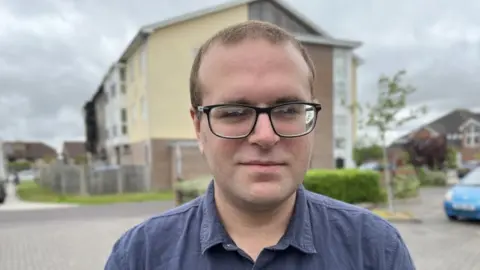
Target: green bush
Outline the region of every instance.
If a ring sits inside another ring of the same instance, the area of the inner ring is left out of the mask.
[[[446,186],[447,182],[447,177],[445,173],[440,171],[433,171],[421,169],[419,170],[418,171],[418,177],[421,185],[424,186]]]
[[[327,170],[315,169],[307,172],[304,183],[305,188],[313,192],[321,194],[339,200],[349,203],[381,202],[385,200],[385,192],[383,192],[380,186],[380,174],[374,171],[358,170],[354,169],[332,170]]]
[[[31,163],[27,161],[15,161],[13,162],[9,162],[8,165],[8,170],[11,172],[19,172],[24,170],[28,170],[31,169]]]
[[[375,171],[358,170],[354,169],[334,170],[325,170],[315,169],[307,172],[304,182],[304,185],[307,190],[349,203],[361,203],[370,202],[375,203],[380,202],[384,202],[386,198],[386,192],[380,188],[380,174]],[[211,176],[203,176],[195,179],[178,182],[175,186],[177,190],[177,202],[181,204],[190,201],[205,192],[212,178]]]
[[[403,199],[406,198],[410,198],[418,196],[418,194],[420,186],[420,181],[417,176],[413,175],[399,175],[395,177],[394,182],[394,192],[395,198]]]
[[[177,203],[182,204],[189,201],[194,199],[202,194],[207,190],[208,186],[212,179],[212,176],[202,176],[197,178],[188,180],[184,180],[180,181],[175,184],[175,189],[177,190],[176,195]]]

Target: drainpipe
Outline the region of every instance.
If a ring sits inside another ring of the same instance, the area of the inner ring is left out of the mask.
[[[149,93],[150,91],[148,81],[148,72],[149,68],[148,61],[149,57],[148,56],[148,34],[145,34],[142,45],[143,47],[142,51],[144,51],[146,55],[145,59],[144,67],[145,67],[143,76],[144,80],[145,94],[145,99],[144,97],[145,104],[147,129],[147,146],[148,151],[147,155],[148,159],[148,177],[145,178],[146,183],[145,184],[146,190],[150,191],[152,187],[152,171],[153,163],[152,145],[151,128],[150,115],[149,104]],[[142,52],[140,57],[143,57]]]

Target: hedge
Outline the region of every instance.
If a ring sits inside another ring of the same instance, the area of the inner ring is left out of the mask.
[[[194,199],[200,195],[206,192],[208,186],[212,179],[212,176],[206,175],[208,176],[202,176],[194,179],[182,180],[177,182],[174,187],[176,191],[175,193],[176,200],[176,204],[179,205]]]
[[[386,194],[380,185],[380,172],[372,171],[352,169],[332,170],[314,169],[308,171],[306,175],[303,183],[306,189],[329,197],[349,203],[371,203],[384,202],[386,198]],[[193,199],[198,196],[204,193],[211,180],[211,176],[203,176],[195,179],[182,181],[176,184],[177,194],[177,204],[181,204]]]
[[[385,192],[382,191],[380,184],[380,173],[372,171],[352,169],[332,170],[314,169],[307,172],[304,183],[305,188],[313,192],[321,194],[339,200],[349,203],[382,202],[385,200]]]
[[[447,177],[445,172],[439,171],[430,171],[430,170],[422,168],[418,170],[418,177],[421,185],[424,186],[446,186],[447,184]]]

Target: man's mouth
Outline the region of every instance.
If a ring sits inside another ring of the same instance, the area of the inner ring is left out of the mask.
[[[253,160],[255,161],[240,162],[240,165],[249,166],[262,166],[266,167],[273,166],[285,166],[286,164],[285,162],[271,161],[261,161]]]

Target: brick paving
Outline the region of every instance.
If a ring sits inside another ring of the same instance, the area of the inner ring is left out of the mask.
[[[404,203],[397,207],[401,210],[408,210],[423,218],[423,224],[396,224],[408,246],[414,259],[417,269],[422,270],[480,270],[480,222],[470,222],[464,221],[454,222],[447,220],[443,212],[442,206],[442,202],[446,189],[438,188],[426,188],[422,190],[421,202]]]
[[[10,212],[0,213],[0,269],[11,270],[48,270],[67,269],[71,270],[102,269],[113,243],[124,231],[155,213],[171,207],[171,203],[148,203],[144,204],[130,204],[95,207],[84,207],[36,211]],[[428,189],[422,192],[422,200],[418,206],[418,202],[401,204],[398,208],[409,208],[422,215],[424,220],[423,224],[396,224],[410,249],[419,270],[441,270],[445,269],[466,270],[480,270],[480,223],[452,222],[446,220],[441,209],[441,202],[444,190],[436,189]]]

